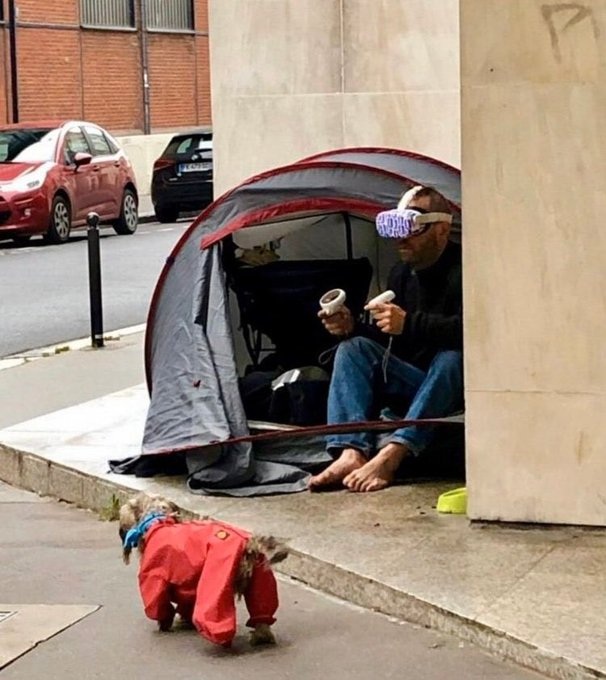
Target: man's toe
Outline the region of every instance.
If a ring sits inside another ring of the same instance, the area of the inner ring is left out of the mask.
[[[311,478],[308,483],[308,489],[314,491],[320,489],[325,486],[327,486],[330,482],[326,475],[321,474]]]
[[[380,478],[375,478],[377,479],[372,480],[371,487],[370,485],[369,491],[376,491],[381,490],[387,487],[389,483],[385,480]]]
[[[375,478],[371,478],[367,480],[366,479],[363,489],[364,492],[367,492],[375,490],[376,483],[376,479]]]
[[[356,481],[354,478],[347,478],[343,483],[345,487],[351,491],[355,491]]]
[[[354,491],[359,492],[362,490],[365,480],[364,479],[360,477],[356,477],[353,481],[352,487],[350,488]]]

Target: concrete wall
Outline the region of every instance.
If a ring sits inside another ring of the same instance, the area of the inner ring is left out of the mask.
[[[173,135],[167,132],[167,134],[135,135],[116,138],[128,156],[134,167],[140,199],[141,208],[146,212],[151,209],[150,197],[152,172],[154,163],[164,150]]]
[[[257,172],[297,160],[312,153],[338,147],[356,145],[395,146],[429,154],[458,166],[460,159],[458,0],[272,0],[209,0],[211,71],[216,195]]]
[[[603,184],[606,176],[606,0],[586,0],[582,3],[558,3],[541,0],[461,0],[463,170],[467,438],[470,514],[473,518],[606,525],[606,350],[606,233],[603,228],[606,200]]]

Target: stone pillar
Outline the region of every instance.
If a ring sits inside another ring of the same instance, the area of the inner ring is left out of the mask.
[[[458,0],[251,0],[210,0],[210,37],[216,195],[260,171],[299,160],[307,155],[345,146],[393,146],[428,154],[459,166],[460,158]]]
[[[606,0],[566,3],[543,0],[461,0],[462,167],[463,173],[466,388],[469,513],[475,519],[606,525],[606,189]]]

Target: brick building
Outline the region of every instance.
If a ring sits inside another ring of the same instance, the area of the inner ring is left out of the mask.
[[[78,118],[93,121],[116,133],[152,132],[211,123],[207,0],[0,0],[1,13],[0,20],[0,124],[14,122],[16,112],[19,121],[65,118]],[[12,32],[11,21],[13,1],[16,20]],[[14,84],[10,75],[16,71]],[[16,90],[16,103],[11,94]]]

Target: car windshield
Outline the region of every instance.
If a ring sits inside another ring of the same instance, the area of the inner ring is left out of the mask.
[[[38,129],[17,129],[0,131],[0,162],[4,163],[11,162],[38,162],[53,161],[56,155],[57,142],[60,130],[56,129],[42,128]]]
[[[179,136],[172,139],[164,155],[169,157],[188,156],[197,151],[206,152],[207,157],[212,158],[212,135],[208,133],[202,133],[186,136]]]

